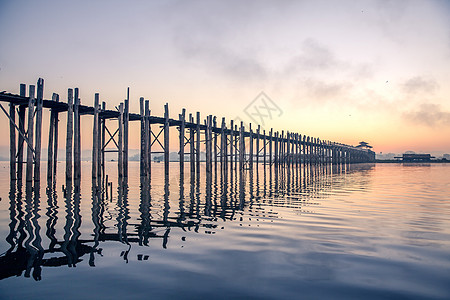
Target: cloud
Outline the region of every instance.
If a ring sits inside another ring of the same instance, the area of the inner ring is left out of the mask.
[[[404,83],[401,85],[403,91],[408,94],[425,93],[433,93],[437,90],[438,86],[438,84],[435,80],[431,79],[427,79],[423,77],[419,76],[417,76],[409,79]]]
[[[316,39],[308,38],[302,42],[301,49],[301,53],[291,59],[286,69],[288,73],[295,71],[303,70],[308,72],[315,71],[323,71],[338,68],[344,67],[345,63],[337,59],[334,54],[329,48],[324,45],[320,44]]]
[[[404,113],[404,118],[408,121],[415,124],[421,125],[425,125],[431,127],[446,126],[450,126],[450,112],[443,110],[439,104],[428,103],[424,103],[419,106],[416,110],[409,111]]]
[[[312,79],[307,79],[305,82],[305,87],[308,93],[312,99],[319,100],[330,100],[335,99],[342,95],[347,93],[352,87],[352,84],[348,82],[329,82],[320,80]]]

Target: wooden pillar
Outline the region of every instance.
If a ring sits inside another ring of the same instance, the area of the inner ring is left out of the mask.
[[[212,116],[207,116],[207,118],[205,124],[206,125],[205,132],[205,139],[206,159],[206,169],[207,176],[208,178],[211,174],[212,168],[212,157],[211,159],[212,153],[211,149],[212,141],[211,132]]]
[[[94,109],[93,130],[93,142],[92,163],[92,178],[95,179],[97,178],[97,171],[99,156],[98,157],[99,152],[98,149],[99,141],[98,143],[99,136],[98,131],[99,133],[99,126],[98,128],[99,122],[99,95],[100,94],[96,93],[94,99]]]
[[[73,128],[74,136],[74,147],[73,151],[74,155],[74,179],[77,180],[81,178],[81,143],[80,120],[79,106],[80,106],[79,92],[78,88],[75,88],[74,103],[73,112],[74,124]]]
[[[291,151],[290,153],[291,148],[290,146],[291,142],[290,133],[291,132],[287,131],[285,145],[286,145],[285,154],[285,160],[288,167],[289,169],[290,167],[290,157]]]
[[[238,148],[239,138],[235,138],[235,170],[237,175],[238,167],[238,163],[240,155],[239,153],[238,155]],[[238,135],[236,136],[240,136],[240,135],[237,123],[235,126],[235,133]]]
[[[165,175],[168,176],[169,174],[169,126],[169,114],[168,103],[166,103],[164,107],[164,117],[165,121],[164,126],[164,157],[165,171]]]
[[[271,166],[273,161],[273,130],[271,127],[269,134],[269,143],[268,141],[269,149],[269,166]]]
[[[53,161],[54,157],[53,151],[55,151],[54,147],[54,143],[56,143],[58,138],[55,134],[55,128],[57,121],[56,113],[56,109],[52,108],[51,110],[49,127],[48,148],[48,153],[47,158],[48,156],[47,169],[47,181],[49,186],[56,178],[53,171],[54,163]],[[53,93],[52,97],[52,101],[56,103],[57,95],[58,94]]]
[[[232,174],[233,168],[233,158],[235,150],[234,147],[235,147],[234,142],[235,137],[234,136],[235,132],[234,131],[234,120],[231,120],[230,123],[230,171]]]
[[[240,178],[242,178],[242,175],[244,171],[245,153],[244,126],[242,120],[241,123],[239,133],[239,164]]]
[[[120,179],[123,178],[124,167],[123,162],[123,154],[124,156],[123,149],[123,138],[124,130],[123,125],[124,111],[124,104],[120,102],[119,106],[118,125],[118,176]]]
[[[264,168],[265,170],[267,153],[266,148],[266,133],[264,129],[263,132],[263,162]]]
[[[33,175],[34,149],[33,145],[34,137],[34,117],[35,95],[35,86],[30,84],[29,88],[29,92],[28,113],[28,131],[27,137],[28,141],[27,154],[26,179],[27,182],[31,182]]]
[[[222,177],[226,177],[228,173],[228,140],[226,128],[226,122],[225,118],[222,118],[221,133],[221,157]]]
[[[184,158],[185,130],[185,108],[183,108],[181,114],[179,114],[180,127],[179,128],[179,148],[180,146],[179,153],[180,173],[180,175],[184,175]]]
[[[258,125],[256,135],[256,167],[258,171],[259,160],[260,152],[260,134],[260,125]]]
[[[19,130],[23,134],[19,134],[18,138],[17,155],[17,163],[18,161],[17,170],[17,178],[18,180],[22,180],[23,172],[23,159],[24,141],[24,136],[21,135],[26,133],[25,132],[25,114],[26,106],[24,105],[20,105],[18,114],[19,120]],[[26,85],[24,84],[20,84],[20,96],[22,97],[26,97]]]
[[[44,80],[41,78],[39,78],[37,83],[37,87],[36,110],[36,126],[35,139],[36,137],[35,144],[35,158],[34,181],[40,181],[40,172],[41,150],[42,125],[42,116],[43,100],[43,96]]]
[[[55,110],[54,115],[54,131],[53,152],[53,181],[56,182],[57,171],[58,153],[58,148],[59,128],[59,112]],[[59,96],[58,94],[54,94],[54,100],[55,102],[59,102]]]
[[[249,169],[252,170],[253,170],[253,150],[254,152],[253,145],[253,133],[251,125],[251,122],[249,125]]]
[[[192,179],[195,172],[195,142],[194,144],[195,133],[194,128],[192,128],[193,123],[194,125],[194,119],[192,115],[193,114],[189,114],[189,121],[191,126],[189,129],[189,133],[190,153],[190,163],[191,179]]]
[[[100,109],[100,106],[99,109],[98,128],[101,129],[98,133],[98,146],[97,148],[99,153],[98,154],[98,161],[97,174],[98,184],[100,185],[102,181],[102,177],[105,176],[105,153],[106,149],[105,149],[106,127],[106,119],[100,114],[106,110],[106,103],[103,101]]]
[[[282,130],[280,138],[279,155],[279,159],[280,165],[284,165],[285,161],[284,163],[285,156],[284,158],[285,152],[285,143],[284,130]]]
[[[200,142],[201,138],[200,123],[200,112],[197,112],[196,115],[196,123],[197,121],[196,132],[196,168],[197,178],[200,174]]]
[[[73,135],[73,89],[68,89],[68,103],[67,120],[67,124],[66,147],[66,180],[72,180],[72,157]]]
[[[147,135],[145,131],[145,121],[144,102],[144,98],[140,96],[140,126],[141,124],[140,133],[140,176],[146,176],[146,171],[145,156],[146,158],[145,152],[145,148]]]
[[[151,176],[151,135],[150,114],[150,104],[149,100],[145,100],[144,123],[144,144],[145,142],[144,151],[144,158],[145,174],[149,179]]]
[[[10,126],[9,125],[10,133],[10,180],[16,180],[16,137],[15,118],[16,114],[15,109],[15,105],[11,103],[9,104]]]
[[[213,146],[212,146],[214,150],[213,149],[214,163],[214,168],[216,175],[217,173],[217,155],[218,157],[217,146],[218,142],[217,141],[217,133],[214,132],[217,127],[217,123],[216,116],[214,116],[213,119],[212,124],[212,128]]]
[[[124,177],[128,178],[128,168],[129,138],[129,86],[127,89],[127,98],[124,102],[124,114],[123,119],[124,128],[123,137],[123,169]]]

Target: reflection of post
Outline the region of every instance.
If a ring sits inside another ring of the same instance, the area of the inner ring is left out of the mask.
[[[8,248],[7,253],[11,253],[15,248],[16,246],[15,239],[17,235],[17,233],[15,230],[19,219],[17,217],[18,214],[17,211],[19,207],[18,202],[21,200],[18,196],[16,199],[16,184],[14,181],[10,181],[10,189],[9,193],[10,207],[9,205],[10,216],[9,233],[7,237],[6,236],[6,241],[11,245],[9,249]]]
[[[26,207],[25,226],[26,232],[28,237],[25,242],[25,247],[29,255],[25,272],[24,276],[29,278],[33,267],[32,277],[37,281],[41,280],[41,268],[42,260],[44,252],[43,248],[41,244],[42,241],[40,235],[40,227],[38,222],[39,216],[39,192],[35,191],[35,196],[33,200],[32,195],[32,190],[27,188],[26,193]],[[40,185],[37,182],[36,185]]]
[[[47,228],[46,232],[46,236],[48,237],[50,241],[49,250],[53,251],[57,243],[57,239],[55,235],[56,231],[55,227],[58,219],[57,216],[57,194],[54,188],[54,185],[53,187],[49,186],[47,189],[47,198],[48,196],[47,204],[48,204],[46,216],[47,216],[46,228]]]
[[[89,264],[91,267],[95,267],[95,258],[94,254],[97,252],[100,253],[101,249],[97,250],[99,243],[99,239],[101,231],[104,230],[105,227],[103,223],[103,214],[104,210],[103,202],[100,196],[100,191],[94,188],[92,190],[92,220],[94,227],[93,232],[93,236],[94,244],[90,252]],[[107,185],[106,188],[107,190]]]
[[[140,203],[139,207],[141,222],[140,226],[138,228],[139,245],[141,246],[143,245],[148,246],[149,236],[152,229],[151,224],[151,216],[150,211],[151,205],[150,201],[151,199],[150,188],[150,184],[149,179],[145,177],[141,177],[140,192]]]
[[[168,176],[165,177],[164,186],[164,200],[163,219],[163,224],[167,227],[163,239],[163,248],[167,248],[168,237],[169,235],[170,230],[170,226],[168,221],[168,217],[170,212],[169,197],[169,180]]]

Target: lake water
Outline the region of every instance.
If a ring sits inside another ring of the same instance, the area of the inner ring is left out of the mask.
[[[222,180],[219,175],[207,180],[203,169],[199,180],[191,180],[187,167],[184,179],[180,180],[176,163],[171,163],[171,175],[164,181],[163,164],[152,164],[152,183],[139,180],[139,163],[131,162],[127,187],[118,188],[117,179],[112,181],[112,195],[93,191],[89,163],[83,163],[81,188],[79,192],[63,191],[64,163],[60,163],[56,190],[46,188],[43,174],[40,193],[35,195],[24,188],[10,187],[8,162],[1,162],[0,170],[0,299],[176,299],[226,299],[235,298],[284,299],[450,299],[450,164],[362,164],[339,167],[304,167],[299,170],[285,170],[277,174],[261,167],[241,180],[234,175]],[[116,178],[116,164],[107,163],[108,178]]]

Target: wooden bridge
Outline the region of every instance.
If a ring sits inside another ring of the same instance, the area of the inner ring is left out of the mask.
[[[261,163],[277,170],[282,167],[298,167],[304,164],[340,164],[370,162],[375,161],[375,153],[368,149],[363,149],[287,131],[262,130],[260,126],[253,128],[251,123],[247,129],[242,122],[236,125],[232,119],[228,125],[223,117],[219,126],[215,116],[209,115],[202,121],[199,112],[187,116],[184,107],[176,120],[169,117],[168,103],[164,107],[164,117],[150,115],[150,101],[140,97],[140,113],[130,113],[129,89],[126,98],[115,110],[107,110],[105,101],[100,104],[99,94],[95,94],[93,107],[81,105],[78,88],[68,89],[67,102],[60,101],[59,95],[54,93],[51,100],[43,99],[44,80],[40,78],[37,83],[37,93],[35,85],[29,85],[28,92],[25,84],[20,84],[20,95],[0,92],[0,102],[8,102],[9,112],[0,104],[1,109],[10,121],[10,180],[22,180],[24,164],[26,168],[26,182],[40,181],[40,174],[42,123],[42,112],[44,108],[50,110],[48,149],[47,180],[49,184],[55,181],[56,174],[58,141],[58,114],[67,112],[66,159],[66,180],[81,179],[81,150],[80,127],[82,115],[93,115],[92,179],[98,186],[105,175],[105,152],[118,152],[118,175],[120,179],[128,177],[128,161],[129,121],[139,121],[141,126],[140,165],[140,176],[151,177],[151,154],[160,153],[164,155],[165,175],[169,175],[169,128],[175,126],[179,133],[179,170],[182,176],[184,172],[185,156],[189,157],[190,173],[200,175],[201,145],[204,144],[206,159],[206,175],[219,171],[223,174],[237,170],[242,174]],[[117,128],[111,132],[106,125],[107,119],[117,119]],[[155,131],[151,128],[153,124],[159,124],[161,128]],[[163,151],[152,151],[153,145],[158,146]],[[114,144],[114,150],[109,150],[105,147]],[[24,160],[24,151],[26,147],[26,160]]]

